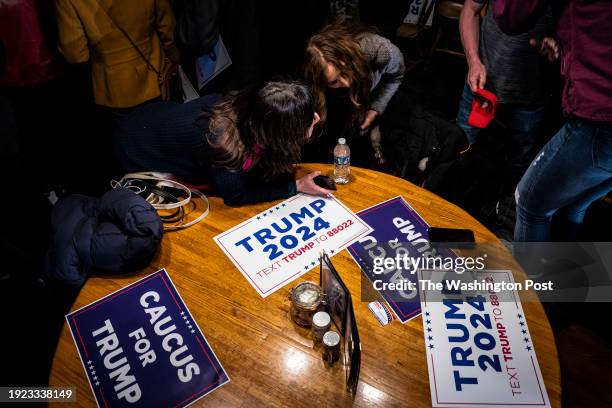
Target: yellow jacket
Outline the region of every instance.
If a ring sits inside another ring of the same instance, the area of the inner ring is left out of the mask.
[[[59,42],[59,49],[69,63],[84,63],[91,59],[93,86],[95,101],[99,105],[122,108],[134,106],[159,96],[160,92],[157,75],[146,63],[101,7],[105,7],[115,20],[149,60],[157,71],[161,70],[164,56],[178,62],[178,53],[174,41],[175,20],[168,0],[55,0],[55,8],[58,26]]]

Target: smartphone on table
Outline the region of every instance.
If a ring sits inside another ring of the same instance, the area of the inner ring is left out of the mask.
[[[475,238],[472,230],[466,229],[445,228],[435,227],[428,227],[428,238],[429,242],[436,246],[436,244],[440,244],[444,243],[444,246],[448,247],[469,248],[474,248],[475,244]]]

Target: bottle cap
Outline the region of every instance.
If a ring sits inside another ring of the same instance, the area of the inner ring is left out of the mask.
[[[338,140],[338,144],[341,144],[342,145],[346,143],[346,142],[345,138],[339,138]]]
[[[328,347],[334,347],[338,345],[340,340],[340,337],[338,333],[334,331],[329,331],[324,334],[323,339],[323,344]]]
[[[331,319],[328,313],[322,311],[314,314],[312,321],[313,325],[317,327],[326,327],[330,325]]]

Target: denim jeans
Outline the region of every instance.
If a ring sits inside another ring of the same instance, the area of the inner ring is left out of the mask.
[[[544,118],[545,109],[545,105],[526,105],[504,104],[499,107],[497,113],[497,117],[508,126],[508,132],[512,139],[514,151],[513,150],[510,176],[513,190],[516,184],[519,180],[538,150],[539,131]],[[472,107],[473,93],[467,84],[465,84],[456,121],[458,126],[464,131],[470,145],[475,143],[479,134],[482,129],[471,126],[467,123]]]
[[[519,183],[515,193],[517,208],[517,221],[515,227],[515,241],[535,241],[572,240],[583,221],[586,210],[590,204],[612,190],[612,123],[599,123],[578,119],[570,119],[544,147],[533,161]],[[563,236],[551,238],[551,223],[553,216],[561,223]]]

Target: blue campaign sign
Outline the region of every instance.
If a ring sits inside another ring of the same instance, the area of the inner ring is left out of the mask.
[[[98,405],[100,407],[182,407],[190,404],[228,382],[229,378],[180,296],[166,271],[162,269],[85,307],[66,315],[67,321]]]
[[[451,250],[445,249],[437,250],[431,247],[428,241],[428,225],[423,219],[402,197],[398,196],[357,213],[360,218],[374,230],[347,248],[353,258],[372,283],[374,287],[387,302],[399,319],[403,323],[419,315],[421,311],[416,271],[425,266],[425,260],[429,258],[442,257],[456,258],[456,256]],[[399,290],[395,287],[391,290],[385,284],[391,283],[402,285]],[[389,264],[385,265],[385,259],[394,259],[393,265]]]

